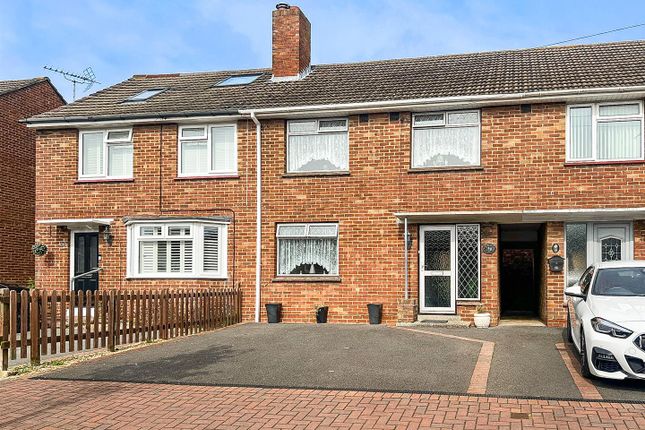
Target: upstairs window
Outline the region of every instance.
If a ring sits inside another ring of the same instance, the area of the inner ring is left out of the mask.
[[[277,269],[279,277],[291,275],[304,276],[338,275],[338,224],[327,224],[317,223],[315,224],[278,224],[277,229],[277,240],[278,254]]]
[[[412,168],[418,168],[476,166],[480,165],[480,116],[478,111],[454,111],[450,112],[434,112],[413,115],[412,146]]]
[[[348,120],[344,118],[335,119],[294,120],[287,123],[287,173],[341,172],[349,170]]]
[[[179,128],[179,176],[186,176],[233,175],[237,174],[236,124],[225,124],[223,125],[197,126],[184,126]]]
[[[148,222],[139,222],[128,225],[129,242],[128,261],[129,277],[158,278],[226,278],[226,244],[227,226],[222,224],[203,222],[160,223]]]
[[[80,132],[79,155],[79,179],[128,179],[133,177],[133,156],[132,129],[120,129],[118,130],[109,130],[87,131]]]
[[[643,150],[643,107],[641,101],[636,102],[575,105],[568,106],[567,131],[567,161],[609,161],[642,160],[644,155]]]

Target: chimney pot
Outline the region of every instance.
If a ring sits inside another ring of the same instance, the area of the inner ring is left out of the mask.
[[[295,80],[304,76],[310,70],[311,36],[311,24],[302,11],[296,6],[291,6],[286,3],[278,3],[272,14],[272,69],[274,80]]]

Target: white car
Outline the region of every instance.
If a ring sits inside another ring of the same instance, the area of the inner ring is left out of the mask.
[[[568,312],[568,336],[580,353],[582,372],[585,377],[593,376],[620,380],[628,378],[645,380],[645,261],[616,261],[599,263],[591,266],[584,272],[577,284],[566,289]]]

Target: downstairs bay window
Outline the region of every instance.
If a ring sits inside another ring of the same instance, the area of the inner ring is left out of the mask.
[[[174,221],[172,222],[133,222],[128,225],[128,276],[134,278],[210,278],[217,279],[226,278],[227,268],[226,250],[227,238],[227,225],[221,222],[195,221]]]
[[[644,156],[643,145],[643,106],[641,101],[634,102],[585,104],[581,105],[570,105],[567,109],[567,141],[566,160],[572,162],[589,162],[643,160]]]
[[[277,229],[277,276],[323,276],[327,275],[338,276],[338,224],[320,223],[313,224],[278,224]]]

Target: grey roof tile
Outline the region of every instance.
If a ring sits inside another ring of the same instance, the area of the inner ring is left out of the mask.
[[[0,81],[0,95],[6,94],[12,92],[28,87],[36,83],[49,80],[45,77],[37,77],[37,78],[18,80],[8,80]]]
[[[645,85],[645,41],[624,42],[526,49],[354,63],[316,65],[305,79],[289,82],[272,82],[270,69],[261,69],[157,75],[138,75],[70,104],[34,117],[41,120],[64,117],[94,118],[98,119],[102,116],[156,116],[164,114],[185,115],[210,112],[235,112],[240,109],[338,104],[460,96],[507,94],[556,90],[601,88]],[[241,86],[215,87],[216,83],[229,76],[249,73],[264,73],[261,77],[250,84]],[[129,97],[149,88],[167,88],[168,90],[142,103],[122,103]]]

